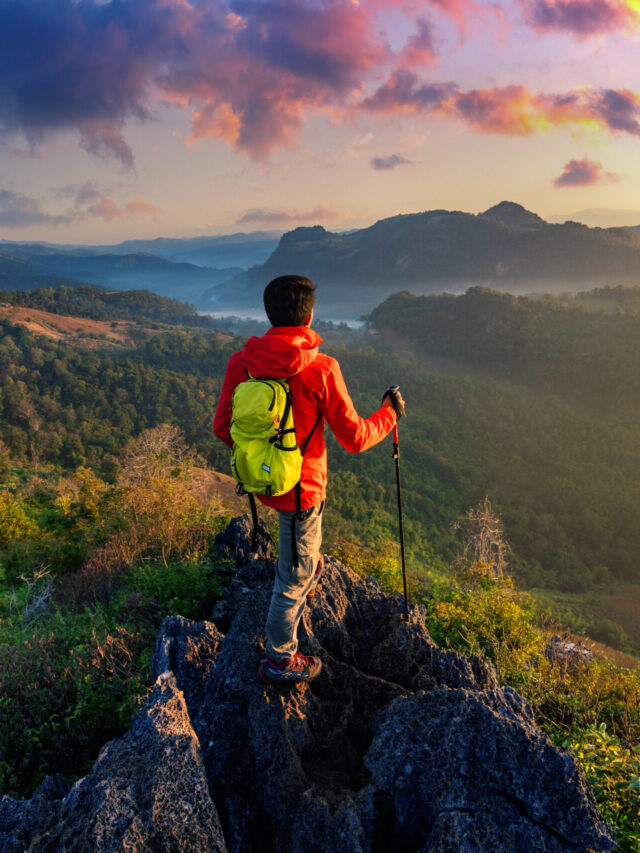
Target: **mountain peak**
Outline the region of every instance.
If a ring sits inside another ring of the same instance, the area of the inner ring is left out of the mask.
[[[291,243],[309,243],[323,241],[329,232],[322,226],[318,225],[312,226],[300,226],[283,234],[280,241],[280,245],[285,245]]]
[[[506,226],[516,228],[525,228],[536,227],[547,224],[541,217],[525,208],[520,204],[509,201],[503,201],[478,215],[484,218],[491,219],[500,222]]]

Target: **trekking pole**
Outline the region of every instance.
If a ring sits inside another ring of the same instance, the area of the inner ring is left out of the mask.
[[[404,597],[404,615],[405,621],[408,621],[408,602],[406,572],[404,532],[400,477],[399,456],[398,427],[396,422],[393,429],[393,457],[395,461],[398,503],[402,566]]]

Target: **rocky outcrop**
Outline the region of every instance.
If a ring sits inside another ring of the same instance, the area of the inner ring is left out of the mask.
[[[105,746],[91,773],[67,792],[53,781],[30,801],[0,801],[0,848],[8,850],[174,851],[233,851],[239,853],[311,853],[333,849],[353,853],[379,853],[396,850],[419,853],[561,853],[610,850],[615,846],[582,774],[569,752],[556,748],[536,726],[530,707],[513,689],[501,687],[489,663],[440,649],[430,640],[422,609],[413,605],[405,622],[401,603],[332,558],[327,558],[321,585],[304,614],[300,630],[301,650],[322,656],[324,667],[316,682],[293,688],[266,687],[257,677],[257,666],[264,649],[263,629],[270,596],[273,570],[266,538],[261,540],[257,555],[250,552],[248,519],[235,520],[217,544],[237,556],[237,578],[243,585],[242,601],[224,637],[214,625],[172,617],[163,622],[152,663],[157,686],[127,735]]]
[[[149,700],[135,717],[130,732],[103,747],[90,773],[66,792],[63,785],[48,779],[31,800],[16,802],[5,796],[0,802],[0,849],[5,853],[50,853],[54,851],[97,851],[108,853],[119,851],[166,851],[227,853],[223,833],[215,807],[210,797],[199,744],[191,724],[183,693],[178,689],[174,675],[167,670],[158,679]]]

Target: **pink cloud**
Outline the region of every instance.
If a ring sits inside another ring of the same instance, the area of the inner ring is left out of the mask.
[[[562,94],[539,94],[519,85],[462,91],[453,83],[425,84],[412,71],[404,70],[395,73],[372,95],[360,103],[361,110],[386,114],[425,115],[431,114],[460,120],[479,132],[526,136],[563,126],[574,125],[640,136],[640,94],[627,90],[599,89],[578,89]]]
[[[385,83],[377,89],[375,93],[361,102],[360,108],[369,112],[417,114],[431,111],[442,104],[458,90],[454,83],[422,83],[414,71],[404,69],[393,72]]]
[[[528,7],[528,21],[533,28],[542,31],[568,31],[580,37],[595,36],[618,30],[632,30],[640,26],[640,11],[631,0],[561,0],[532,0]]]
[[[116,157],[129,169],[133,164],[133,154],[123,134],[129,120],[149,120],[150,105],[157,96],[193,111],[192,141],[208,137],[218,138],[260,160],[277,148],[295,143],[307,112],[341,107],[362,91],[367,75],[395,57],[379,31],[376,8],[350,0],[236,0],[231,5],[223,0],[144,0],[104,3],[93,0],[0,0],[0,78],[3,82],[3,96],[0,100],[0,129],[5,135],[22,133],[33,146],[57,131],[76,130],[82,147],[92,155]],[[407,61],[426,61],[431,49],[427,24],[418,22],[418,31],[407,46]]]
[[[485,7],[476,0],[400,0],[369,0],[367,5],[379,10],[394,11],[400,10],[407,15],[414,13],[424,15],[426,8],[430,6],[432,10],[446,16],[455,22],[462,31],[466,30],[468,19],[473,14],[483,14]]]
[[[209,136],[225,139],[234,149],[246,151],[257,159],[265,159],[275,148],[295,145],[306,112],[344,104],[361,89],[364,77],[390,54],[386,45],[380,43],[371,25],[371,15],[364,6],[345,0],[322,0],[316,3],[282,0],[266,3],[246,2],[235,3],[235,13],[218,51],[196,52],[167,73],[161,83],[168,97],[193,105],[192,142]]]
[[[141,215],[150,215],[155,219],[164,212],[161,209],[150,204],[142,199],[136,198],[130,200],[124,204],[119,206],[114,200],[103,195],[99,200],[88,206],[86,210],[77,214],[77,218],[93,217],[105,219],[109,221],[133,217]]]
[[[416,26],[416,32],[409,37],[406,44],[399,57],[399,62],[402,67],[410,67],[430,65],[437,59],[438,53],[436,49],[432,25],[426,17],[418,17],[415,22]]]
[[[639,121],[637,95],[627,90],[582,90],[564,95],[541,95],[519,86],[462,91],[452,82],[421,82],[411,69],[431,64],[438,58],[431,17],[446,15],[463,28],[470,15],[481,15],[495,6],[472,0],[199,0],[134,0],[122,3],[93,0],[0,0],[0,131],[3,139],[22,135],[33,148],[54,133],[74,130],[82,147],[93,156],[117,158],[127,169],[134,166],[134,156],[125,136],[127,122],[150,120],[152,106],[158,99],[191,110],[191,143],[208,138],[222,141],[260,161],[277,149],[296,145],[305,119],[310,113],[362,110],[372,114],[434,114],[459,120],[481,132],[527,134],[555,125],[583,123],[636,135]],[[569,29],[588,34],[637,16],[631,0],[522,0],[529,3],[531,24],[539,29]],[[380,32],[384,16],[393,13],[416,27],[403,46],[394,52]],[[390,73],[386,83],[362,101],[366,84],[383,71]]]
[[[257,208],[246,211],[241,217],[236,220],[236,224],[241,224],[255,222],[267,224],[301,222],[315,221],[335,217],[340,214],[336,211],[329,210],[318,204],[313,210],[307,212],[287,211],[280,211],[267,208]]]
[[[564,166],[563,171],[553,182],[554,186],[559,187],[578,187],[590,186],[615,182],[620,179],[618,175],[605,171],[602,164],[592,161],[587,156],[581,160],[572,159]]]

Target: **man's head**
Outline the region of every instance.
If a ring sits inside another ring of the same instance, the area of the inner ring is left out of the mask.
[[[312,314],[315,301],[315,286],[309,278],[296,275],[285,275],[273,279],[265,289],[263,298],[265,310],[269,320],[273,326],[299,326],[304,325]]]

